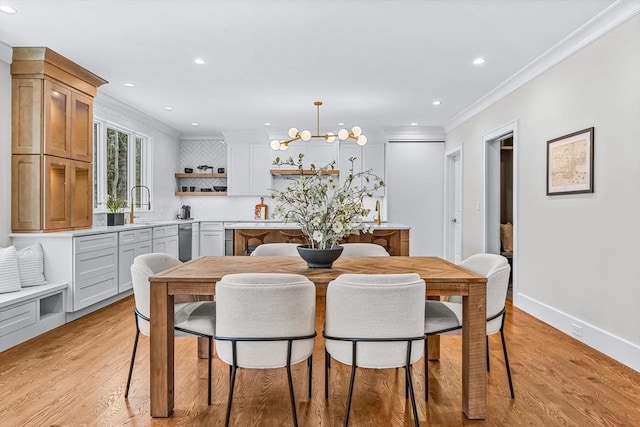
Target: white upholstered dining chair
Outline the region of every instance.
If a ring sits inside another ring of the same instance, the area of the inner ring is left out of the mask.
[[[315,285],[302,275],[292,274],[258,273],[226,274],[216,285],[217,310],[216,315],[216,347],[219,359],[231,366],[231,375],[225,425],[229,425],[237,368],[265,369],[270,368],[286,367],[293,419],[296,426],[298,425],[291,366],[306,360],[308,367],[308,393],[311,398],[312,356],[315,339]]]
[[[389,256],[389,254],[384,247],[373,243],[343,243],[339,245],[344,248],[341,256]]]
[[[251,254],[253,256],[299,256],[297,249],[298,243],[267,243],[259,245],[255,248]]]
[[[411,365],[422,357],[424,346],[424,308],[425,283],[415,272],[406,274],[343,274],[328,284],[326,298],[326,310],[324,331],[325,345],[325,399],[328,398],[329,381],[328,377],[331,358],[351,366],[351,372],[344,426],[348,424],[356,371],[358,367],[382,369],[405,367],[406,392],[411,399],[414,423],[418,427],[418,417],[411,375]]]
[[[149,277],[181,263],[178,259],[170,255],[162,253],[150,253],[136,257],[131,267],[135,305],[136,332],[125,394],[125,398],[128,396],[138,342],[140,333],[150,336],[150,288]],[[208,339],[208,404],[211,405],[212,369],[212,341],[215,331],[215,319],[216,303],[209,301],[178,303],[174,304],[174,333],[176,337],[203,337]]]
[[[486,293],[486,306],[487,326],[486,353],[487,369],[489,369],[489,343],[488,336],[500,332],[503,350],[511,398],[514,399],[514,392],[507,352],[506,342],[504,337],[505,307],[510,271],[510,266],[507,259],[500,255],[483,253],[470,256],[459,265],[487,278]],[[439,301],[427,300],[425,312],[425,336],[440,335],[462,335],[462,296],[451,296],[445,301]],[[427,360],[425,357],[425,398],[428,399],[428,383]]]

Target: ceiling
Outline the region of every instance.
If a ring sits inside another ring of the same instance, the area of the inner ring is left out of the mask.
[[[304,1],[300,0],[210,1],[93,0],[75,1],[0,0],[0,4],[15,7],[17,14],[0,13],[0,41],[10,46],[46,46],[110,82],[98,91],[167,124],[185,136],[211,136],[239,131],[264,132],[274,136],[283,135],[290,126],[315,131],[316,127],[315,100],[322,100],[320,132],[337,131],[341,121],[348,127],[358,124],[367,135],[389,128],[411,126],[442,126],[615,2],[611,0],[459,0],[390,1],[347,0]],[[471,64],[478,56],[487,59],[483,65]],[[206,60],[204,65],[193,64],[196,57]],[[136,83],[134,88],[123,86],[128,82]],[[436,100],[443,102],[438,106],[431,104]]]

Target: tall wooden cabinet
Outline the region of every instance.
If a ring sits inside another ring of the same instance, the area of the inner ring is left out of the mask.
[[[45,47],[13,48],[12,77],[12,228],[14,232],[54,231],[92,227],[93,214],[93,100],[98,86],[108,82]]]

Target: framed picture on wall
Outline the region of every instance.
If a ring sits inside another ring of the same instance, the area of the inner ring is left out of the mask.
[[[547,141],[547,195],[553,195],[583,193],[592,193],[594,189],[594,177],[593,173],[594,165],[594,128],[592,127]]]

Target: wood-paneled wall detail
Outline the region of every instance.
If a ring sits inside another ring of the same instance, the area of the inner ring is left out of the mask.
[[[12,78],[12,168],[12,231],[17,232],[49,231],[91,227],[93,214],[93,99],[99,86],[108,82],[46,47],[13,47]],[[38,162],[23,156],[36,155],[40,157]]]
[[[249,255],[257,245],[265,243],[301,243],[300,238],[304,239],[300,231],[293,230],[273,229],[264,231],[253,229],[234,229],[233,254],[238,256]],[[409,229],[386,229],[376,229],[371,233],[364,233],[348,236],[342,243],[373,243],[383,246],[391,256],[409,256]]]

